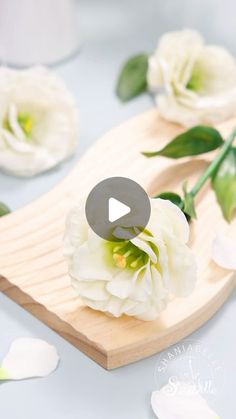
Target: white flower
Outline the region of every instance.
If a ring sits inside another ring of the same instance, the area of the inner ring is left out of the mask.
[[[26,378],[47,376],[55,370],[60,360],[55,347],[40,339],[28,338],[19,338],[12,343],[8,353],[4,359],[0,368],[0,380],[17,380]]]
[[[191,251],[186,244],[189,237],[189,227],[185,217],[179,208],[170,202],[160,199],[151,199],[151,215],[150,220],[145,230],[132,240],[126,240],[119,242],[108,242],[97,236],[89,227],[86,220],[83,205],[73,210],[68,216],[64,241],[64,254],[68,257],[70,275],[72,279],[72,283],[81,298],[89,307],[109,313],[117,317],[125,314],[145,320],[154,320],[158,315],[165,308],[171,294],[181,297],[186,297],[192,292],[196,281],[196,267],[195,260]]]
[[[212,245],[212,259],[220,266],[226,269],[232,270],[236,270],[236,239],[235,237],[233,238],[227,235],[222,234],[218,234],[215,238]]]
[[[236,67],[235,60],[231,54],[225,49],[217,46],[205,45],[203,39],[196,31],[189,30],[166,33],[160,40],[155,53],[150,58],[147,78],[149,86],[152,91],[156,91],[160,88],[164,88],[164,93],[157,93],[156,99],[160,112],[164,118],[181,124],[185,126],[190,126],[202,123],[214,123],[228,118],[235,114],[236,100]]]
[[[159,419],[220,419],[218,415],[208,406],[206,401],[199,393],[196,387],[192,384],[188,383],[171,381],[173,379],[170,379],[168,384],[159,391],[153,391],[151,399],[151,404],[154,412]]]
[[[42,67],[36,67],[25,70],[17,70],[1,67],[0,72],[0,169],[15,175],[24,176],[31,176],[49,169],[53,167],[72,154],[76,147],[78,122],[77,111],[73,98],[59,77],[52,72]]]

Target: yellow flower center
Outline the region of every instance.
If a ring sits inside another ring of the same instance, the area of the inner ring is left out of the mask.
[[[121,269],[129,268],[133,269],[137,269],[146,264],[148,260],[148,255],[142,250],[129,241],[124,241],[120,242],[110,243],[108,245],[110,253],[112,257],[112,263],[117,267]]]
[[[21,128],[28,140],[29,140],[32,133],[32,131],[34,124],[34,119],[30,114],[22,112],[19,112],[17,116],[17,121]],[[7,130],[13,134],[15,134],[14,133],[11,126],[9,121],[8,118],[6,118],[3,123],[3,127]]]
[[[29,114],[23,113],[19,113],[17,119],[18,122],[24,132],[27,137],[29,137],[32,131],[32,130],[34,123],[33,117]]]

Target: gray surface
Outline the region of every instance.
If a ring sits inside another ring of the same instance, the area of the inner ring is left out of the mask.
[[[122,61],[129,54],[144,50],[151,51],[159,35],[165,31],[188,26],[199,28],[210,41],[224,44],[235,50],[235,7],[233,1],[199,0],[148,1],[84,0],[78,2],[82,41],[80,54],[72,60],[55,69],[66,80],[67,84],[76,96],[80,109],[81,125],[80,142],[76,156],[59,168],[49,173],[30,180],[22,180],[0,174],[0,198],[6,202],[14,209],[22,206],[51,188],[73,167],[81,154],[105,131],[129,117],[149,108],[151,104],[150,99],[144,96],[123,107],[113,95],[115,77]],[[143,361],[109,372],[104,370],[46,327],[4,296],[0,294],[0,357],[6,352],[11,341],[18,336],[30,336],[41,337],[56,345],[61,357],[60,367],[53,375],[45,379],[3,384],[0,387],[0,417],[7,419],[137,419],[154,418],[149,406],[150,393],[157,385],[154,380],[154,372],[158,357],[157,355]],[[212,402],[222,419],[235,419],[235,343],[236,339],[235,316],[235,293],[223,308],[203,327],[197,332],[193,334],[193,338],[202,341],[220,363],[224,363],[222,378],[226,378],[225,383]],[[200,375],[205,373],[205,367],[200,362],[199,371]]]

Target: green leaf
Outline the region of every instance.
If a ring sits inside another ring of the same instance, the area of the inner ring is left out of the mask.
[[[160,198],[165,200],[169,200],[176,205],[177,205],[182,211],[184,207],[184,203],[181,197],[177,194],[173,192],[163,192],[154,197],[156,198]]]
[[[187,186],[186,181],[183,186],[184,196],[184,212],[191,218],[197,219],[196,209],[195,211],[194,196],[191,194],[192,193],[187,191]]]
[[[130,58],[124,65],[120,73],[118,80],[116,89],[116,93],[119,99],[124,102],[128,101],[133,98],[139,95],[147,90],[147,78],[146,80],[148,65],[148,55],[143,53]]]
[[[228,222],[232,219],[234,211],[236,208],[236,148],[233,146],[221,164],[214,173],[212,177],[212,185],[216,195],[218,202],[221,207],[224,217]]]
[[[9,213],[10,211],[10,210],[4,203],[0,202],[0,217],[5,215]]]
[[[152,157],[158,155],[176,159],[188,156],[192,156],[202,154],[216,149],[222,145],[224,141],[220,133],[215,129],[211,127],[198,125],[192,128],[176,137],[169,143],[165,147],[158,151],[154,152],[142,152],[147,157]]]

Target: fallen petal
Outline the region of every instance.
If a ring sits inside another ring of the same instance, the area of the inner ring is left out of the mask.
[[[11,344],[10,349],[3,361],[0,370],[0,379],[5,379],[16,380],[34,377],[43,377],[48,375],[56,369],[59,361],[59,357],[55,347],[40,339],[28,338],[18,338]]]
[[[232,270],[236,270],[236,239],[223,234],[221,235],[217,235],[213,242],[212,247],[212,258],[216,264],[226,269]]]
[[[168,384],[159,391],[152,392],[151,403],[154,412],[159,419],[220,419],[218,415],[211,409],[209,407],[206,401],[199,393],[196,387],[192,384],[181,382],[175,382],[170,379]]]

